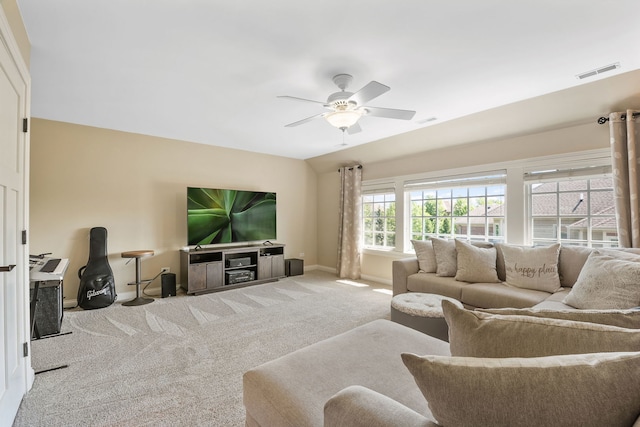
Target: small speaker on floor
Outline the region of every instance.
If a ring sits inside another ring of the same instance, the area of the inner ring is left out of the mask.
[[[173,273],[163,273],[161,276],[161,280],[162,298],[164,298],[172,296],[176,296],[176,275]]]
[[[304,262],[302,259],[298,259],[292,258],[294,259],[285,259],[285,276],[295,276],[304,274]]]

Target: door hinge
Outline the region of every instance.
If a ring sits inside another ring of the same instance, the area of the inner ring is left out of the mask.
[[[23,357],[28,357],[29,355],[29,346],[27,342],[24,342],[23,345]]]
[[[27,243],[27,230],[22,230],[22,245],[26,245]]]
[[[26,133],[28,132],[28,118],[23,118],[23,132]]]

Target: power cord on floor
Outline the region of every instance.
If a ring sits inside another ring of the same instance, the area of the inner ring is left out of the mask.
[[[151,295],[147,293],[146,292],[147,287],[160,276],[164,273],[163,272],[162,270],[157,274],[152,279],[144,280],[148,282],[147,283],[142,289],[142,293],[146,296],[153,297],[158,298],[156,297],[161,297],[161,295]]]
[[[159,273],[151,279],[145,280],[147,283],[142,289],[142,293],[146,296],[156,298],[161,298],[163,294],[156,295],[148,294],[146,291],[147,287],[160,276],[165,272],[161,271]],[[176,295],[180,290],[180,288],[176,288]]]

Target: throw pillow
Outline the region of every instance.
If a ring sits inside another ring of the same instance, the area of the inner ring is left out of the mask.
[[[449,328],[450,351],[453,356],[472,357],[535,357],[568,354],[607,352],[640,351],[640,330],[623,328],[593,323],[527,316],[496,315],[462,308],[443,300],[442,305],[444,316]]]
[[[429,240],[424,241],[416,240],[411,240],[412,244],[417,256],[420,272],[431,273],[435,273],[437,267],[435,254],[432,242]]]
[[[496,269],[496,261],[497,253],[495,247],[484,248],[475,246],[459,240],[455,240],[455,246],[457,254],[457,271],[454,279],[460,281],[473,282],[494,283],[499,281]]]
[[[501,308],[497,309],[476,309],[476,311],[500,315],[517,315],[559,319],[595,323],[631,329],[640,329],[640,310],[557,310],[526,308],[522,309],[510,308]]]
[[[501,245],[501,249],[504,257],[506,280],[506,284],[516,287],[549,292],[554,293],[561,289],[558,268],[558,264],[560,244],[555,244],[547,247],[523,247],[508,245]]]
[[[437,267],[436,270],[436,275],[444,277],[454,277],[457,272],[457,260],[455,242],[454,240],[443,239],[434,237],[430,239],[433,245]]]
[[[562,300],[566,304],[581,309],[629,309],[640,305],[640,256],[624,252],[620,252],[613,256],[610,251],[604,254],[599,251],[592,252],[580,273],[576,282],[567,296]]]
[[[402,359],[427,401],[432,414],[441,426],[458,426],[527,427],[531,425],[577,427],[616,426],[632,426],[640,411],[640,352],[627,353],[601,353],[531,358],[486,359],[439,356],[419,356],[408,353],[402,353]]]

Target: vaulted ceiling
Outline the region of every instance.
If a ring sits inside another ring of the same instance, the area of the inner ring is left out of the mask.
[[[442,124],[476,113],[530,101],[544,120],[532,120],[538,128],[577,121],[624,99],[627,82],[621,74],[640,69],[639,29],[640,3],[636,0],[500,0],[441,2],[426,0],[327,0],[320,2],[297,1],[111,0],[17,0],[31,41],[32,113],[35,117],[303,159],[326,155],[377,141],[371,148],[393,151],[392,136]],[[360,119],[362,132],[345,135],[321,118],[290,128],[283,125],[326,111],[321,104],[280,99],[281,94],[324,102],[329,94],[338,90],[331,79],[337,73],[349,73],[355,78],[348,90],[354,92],[374,80],[391,87],[390,91],[370,101],[369,106],[416,110],[414,119],[406,121],[367,116]],[[591,98],[617,96],[599,106],[576,102],[586,90]],[[613,69],[581,80],[576,75],[616,64]],[[589,87],[597,87],[601,94],[591,94]],[[610,87],[602,81],[620,82]]]

